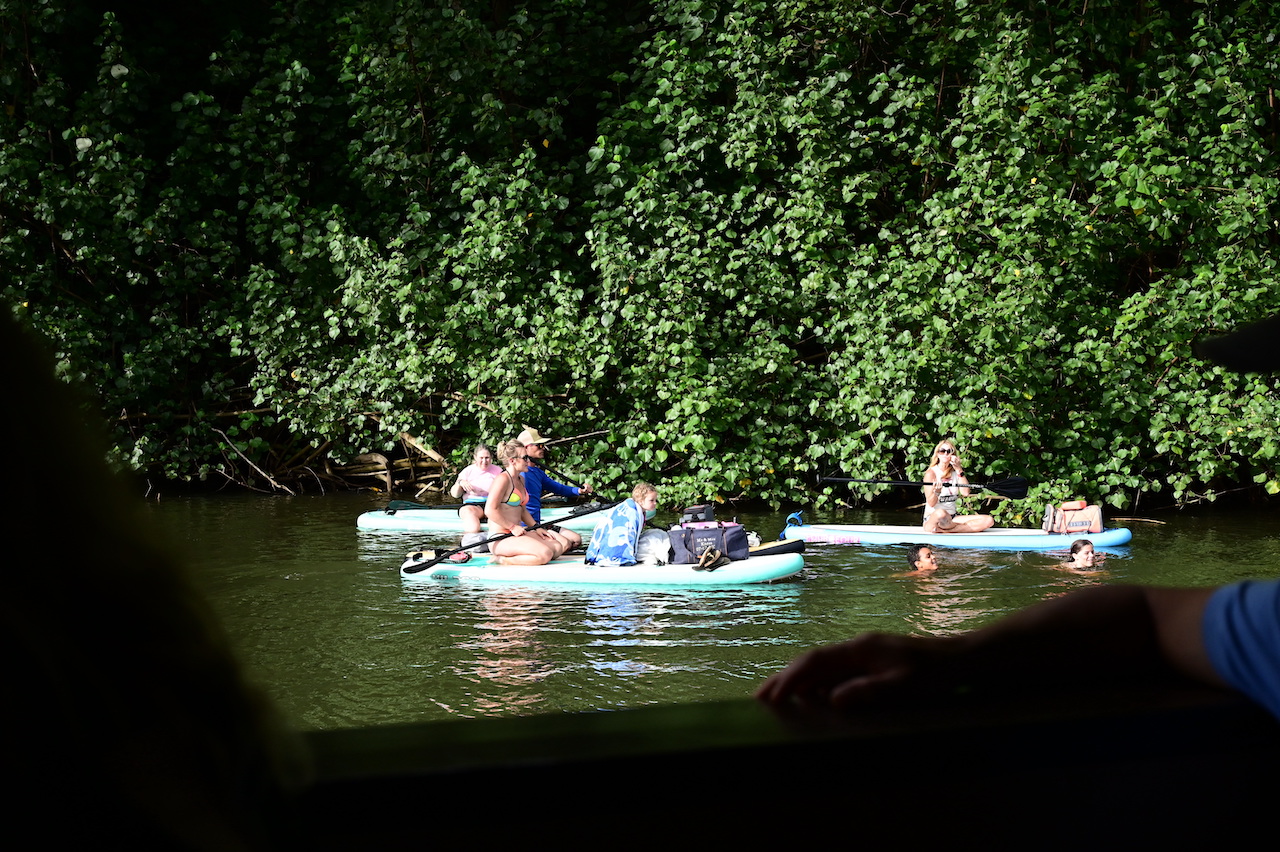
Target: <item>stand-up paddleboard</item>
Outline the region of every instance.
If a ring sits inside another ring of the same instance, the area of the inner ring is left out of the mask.
[[[1128,543],[1132,537],[1131,530],[1121,527],[1107,528],[1098,533],[1051,534],[1040,530],[1009,528],[993,528],[977,533],[928,533],[920,526],[894,525],[821,524],[813,525],[804,523],[799,512],[789,516],[782,534],[783,539],[799,539],[814,543],[878,545],[924,544],[955,548],[1026,550],[1044,550],[1067,549],[1076,539],[1087,538],[1098,548],[1119,546]]]
[[[579,558],[558,559],[544,565],[528,566],[499,564],[488,554],[475,555],[465,564],[446,561],[415,572],[413,568],[432,558],[427,551],[422,554],[412,554],[401,567],[401,577],[406,580],[453,580],[499,582],[616,585],[722,586],[771,582],[794,576],[804,568],[803,556],[798,553],[769,553],[735,561],[710,571],[699,571],[691,564],[608,566],[587,565]]]

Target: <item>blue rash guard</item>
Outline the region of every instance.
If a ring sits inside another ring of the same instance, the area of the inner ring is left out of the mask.
[[[1223,587],[1214,592],[1205,607],[1202,620],[1202,636],[1210,661],[1218,675],[1229,685],[1263,706],[1280,719],[1280,580],[1272,581],[1247,581]]]
[[[535,523],[541,523],[540,513],[542,496],[545,490],[564,497],[571,497],[580,495],[580,489],[575,487],[566,485],[550,478],[541,468],[531,463],[528,471],[522,474],[528,496],[527,509]]]

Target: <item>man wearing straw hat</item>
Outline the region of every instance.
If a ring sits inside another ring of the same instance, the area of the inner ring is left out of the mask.
[[[551,478],[541,466],[542,461],[546,455],[546,444],[551,438],[539,434],[537,430],[526,426],[516,440],[525,445],[527,458],[531,461],[529,470],[522,474],[528,496],[527,508],[536,523],[541,523],[540,513],[542,497],[545,490],[563,497],[573,497],[593,494],[593,488],[588,482],[577,487],[564,484]]]

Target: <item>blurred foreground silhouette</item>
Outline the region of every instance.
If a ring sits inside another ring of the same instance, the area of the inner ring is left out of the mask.
[[[273,817],[301,764],[294,739],[281,727],[264,697],[247,688],[220,627],[182,568],[141,513],[137,497],[107,468],[105,441],[85,424],[86,414],[75,391],[55,378],[51,356],[5,309],[1,331],[6,372],[12,377],[2,432],[10,486],[24,488],[4,514],[6,558],[2,624],[7,696],[3,703],[4,753],[14,792],[9,795],[10,833],[44,848],[113,841],[132,846],[199,849],[254,849],[275,846]]]

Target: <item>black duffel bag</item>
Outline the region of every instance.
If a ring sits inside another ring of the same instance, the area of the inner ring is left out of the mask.
[[[733,560],[746,559],[749,555],[749,545],[746,532],[740,523],[700,522],[673,527],[669,532],[672,549],[672,562],[678,564],[698,563],[702,554],[709,548],[713,548]]]

